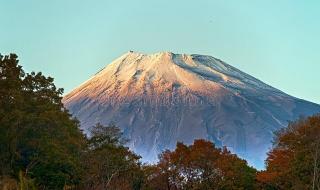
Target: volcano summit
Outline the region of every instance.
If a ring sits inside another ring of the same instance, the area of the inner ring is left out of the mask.
[[[316,104],[293,97],[278,90],[212,56],[176,54],[169,52],[164,52],[148,55],[129,51],[114,61],[70,93],[64,97],[63,102],[73,115],[78,118],[84,131],[99,122],[106,125],[113,122],[123,130],[124,134],[130,141],[128,145],[134,151],[142,156],[144,161],[155,161],[159,153],[165,149],[173,149],[179,140],[189,145],[195,139],[207,139],[213,141],[216,145],[228,147],[231,151],[248,160],[251,165],[262,168],[266,154],[271,145],[274,131],[286,126],[288,121],[297,119],[301,115],[305,116],[320,112],[320,106]]]

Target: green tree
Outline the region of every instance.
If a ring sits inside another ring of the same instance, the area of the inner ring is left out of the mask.
[[[25,73],[22,68],[18,63],[17,57],[14,53],[9,56],[0,56],[0,153],[0,175],[5,176],[10,176],[17,179],[34,179],[34,183],[41,189],[61,189],[67,185],[73,185],[79,183],[80,161],[81,153],[85,142],[85,138],[79,128],[78,122],[71,118],[70,114],[64,108],[61,102],[63,90],[56,87],[53,82],[53,78],[44,76],[40,73]]]
[[[122,137],[122,134],[119,128],[112,124],[106,127],[98,124],[90,129],[90,137],[88,140],[88,148],[82,163],[85,166],[84,189],[119,189],[123,190],[128,189],[140,189],[143,181],[143,174],[140,166],[139,157],[124,146],[125,141]]]

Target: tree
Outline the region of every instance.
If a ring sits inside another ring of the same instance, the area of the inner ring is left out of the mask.
[[[44,76],[40,73],[25,73],[19,64],[16,55],[12,54],[8,56],[0,56],[0,167],[0,187],[8,187],[24,189],[78,189],[82,188],[103,189],[140,189],[143,182],[143,173],[140,166],[139,157],[124,146],[125,141],[119,128],[113,125],[106,127],[98,124],[91,129],[91,136],[87,139],[79,128],[79,122],[70,115],[61,102],[63,90],[56,87],[53,82],[53,78]]]
[[[257,177],[258,181],[267,189],[320,189],[320,176],[319,172],[320,166],[319,160],[320,156],[319,154],[320,142],[320,114],[306,118],[302,118],[295,122],[290,123],[288,127],[281,130],[276,133],[276,137],[273,149],[268,153],[268,157],[266,161],[266,170],[259,173]]]
[[[165,151],[159,156],[160,161],[153,170],[155,173],[149,174],[148,181],[153,189],[165,189],[169,190],[174,189],[197,189],[201,190],[210,189],[254,189],[255,170],[247,165],[246,161],[240,159],[235,155],[231,154],[225,147],[223,150],[215,147],[213,143],[205,140],[195,140],[193,145],[188,146],[178,142],[175,151]]]
[[[90,129],[91,136],[88,140],[88,146],[84,159],[84,163],[86,173],[84,177],[84,189],[119,189],[123,190],[128,189],[140,189],[142,184],[143,174],[140,167],[139,157],[123,145],[126,141],[122,138],[122,134],[119,128],[112,124],[106,127],[98,124]]]
[[[63,90],[56,87],[53,82],[53,78],[43,76],[42,73],[25,73],[22,68],[18,63],[17,57],[14,53],[9,56],[0,56],[0,152],[0,175],[13,177],[21,181],[33,181],[39,187],[43,189],[61,189],[67,185],[74,185],[79,183],[80,163],[80,159],[85,140],[83,135],[79,128],[78,121],[71,119],[71,115],[64,108],[61,102]]]

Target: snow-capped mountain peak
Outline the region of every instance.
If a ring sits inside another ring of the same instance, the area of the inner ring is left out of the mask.
[[[286,126],[288,120],[293,120],[302,114],[307,115],[320,111],[320,106],[315,104],[292,97],[270,86],[224,62],[211,56],[192,54],[177,54],[170,52],[163,52],[151,54],[146,54],[129,51],[114,61],[63,98],[65,106],[81,121],[81,125],[84,130],[96,123],[108,124],[110,122],[114,122],[124,130],[124,134],[131,140],[129,146],[146,160],[155,160],[158,153],[167,148],[173,148],[178,140],[187,143],[192,143],[194,139],[201,138],[212,140],[219,146],[226,146],[231,150],[245,158],[251,163],[261,167],[267,150],[270,146],[274,130]]]

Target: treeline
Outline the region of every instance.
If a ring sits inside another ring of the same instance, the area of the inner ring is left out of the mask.
[[[16,55],[12,54],[8,56],[0,56],[0,189],[24,190],[41,189],[57,190],[61,189],[98,190],[102,189],[123,190],[212,190],[248,190],[253,189],[278,190],[297,189],[320,189],[319,161],[320,131],[320,116],[309,117],[289,124],[289,127],[277,132],[273,148],[268,154],[265,171],[258,171],[248,166],[246,161],[229,152],[226,148],[217,148],[213,143],[203,140],[195,140],[192,145],[177,143],[176,149],[172,151],[165,151],[159,155],[159,163],[152,165],[145,165],[141,163],[139,156],[125,147],[127,141],[123,137],[121,131],[115,125],[103,126],[99,124],[91,128],[89,138],[79,128],[79,122],[70,115],[61,102],[63,90],[56,87],[53,82],[53,78],[43,76],[41,73],[25,73],[19,64]]]

